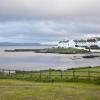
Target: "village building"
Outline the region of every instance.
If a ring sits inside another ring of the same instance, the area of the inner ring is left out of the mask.
[[[100,40],[96,39],[88,39],[86,40],[69,40],[59,41],[58,46],[59,47],[67,48],[72,47],[72,48],[85,47],[97,46],[100,47]]]

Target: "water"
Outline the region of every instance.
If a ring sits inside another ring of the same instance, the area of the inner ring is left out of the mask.
[[[0,46],[0,69],[4,69],[17,70],[40,70],[52,68],[53,69],[62,69],[62,70],[70,68],[86,66],[95,66],[100,65],[100,60],[99,58],[85,59],[80,56],[85,55],[83,54],[53,54],[47,53],[49,54],[42,53],[26,52],[4,52],[5,49],[17,49],[26,48],[24,49],[29,48],[29,49],[40,48],[47,48],[47,46]],[[73,58],[76,57],[75,59]]]

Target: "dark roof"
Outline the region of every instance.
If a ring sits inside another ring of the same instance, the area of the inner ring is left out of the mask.
[[[97,42],[97,39],[89,39],[85,40],[81,39],[82,40],[72,40],[76,43],[80,43],[93,42]],[[68,40],[62,40],[64,41],[59,41],[59,43],[68,43],[70,41]]]
[[[59,43],[68,43],[69,41],[70,40],[66,40],[62,41],[59,41]]]
[[[75,40],[73,41],[77,43],[82,42],[86,42],[86,40]]]
[[[88,39],[87,42],[96,42],[96,39]]]

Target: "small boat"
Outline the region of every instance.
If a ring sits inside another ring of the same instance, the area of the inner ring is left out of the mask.
[[[94,55],[86,55],[81,57],[86,58],[95,58],[100,56]]]
[[[72,60],[81,59],[81,57],[73,56]]]

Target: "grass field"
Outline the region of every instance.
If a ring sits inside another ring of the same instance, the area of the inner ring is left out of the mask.
[[[0,79],[0,100],[100,100],[100,85],[91,84],[77,83],[66,82],[60,83],[41,83],[33,82],[23,81],[8,79]]]
[[[71,81],[77,82],[75,81],[82,82],[80,81],[85,82],[90,82],[90,83],[92,82],[98,84],[100,84],[100,66],[96,66],[98,67],[85,67],[75,68],[67,70],[62,71],[60,70],[54,70],[54,69],[39,71],[16,71],[16,73],[14,74],[10,74],[8,70],[8,74],[6,70],[6,72],[1,72],[0,74],[0,78],[3,79],[12,79],[27,80],[39,82],[69,82],[67,81],[73,82]]]
[[[100,73],[93,73],[95,72],[93,71],[98,72],[100,71],[100,67],[98,66],[96,67],[89,67],[85,68],[85,67],[66,70],[65,71],[57,70],[53,70],[53,69],[41,71],[41,73],[36,71],[27,72],[23,71],[18,71],[14,74],[10,74],[0,72],[0,100],[100,100],[100,79],[93,80],[93,82],[90,81],[87,76],[91,76],[91,78],[95,76],[100,78]],[[85,78],[87,78],[86,82],[80,81],[77,82],[73,80],[76,76],[80,77],[85,76]],[[49,82],[48,79],[56,80],[53,82]],[[75,77],[73,77],[73,70],[75,73]],[[71,79],[69,82],[68,78]],[[92,73],[87,73],[90,71]],[[40,79],[41,76],[42,82]],[[66,79],[67,76],[67,81]],[[95,83],[97,84],[92,84]],[[65,81],[62,81],[63,80]],[[74,82],[71,82],[72,81]]]

